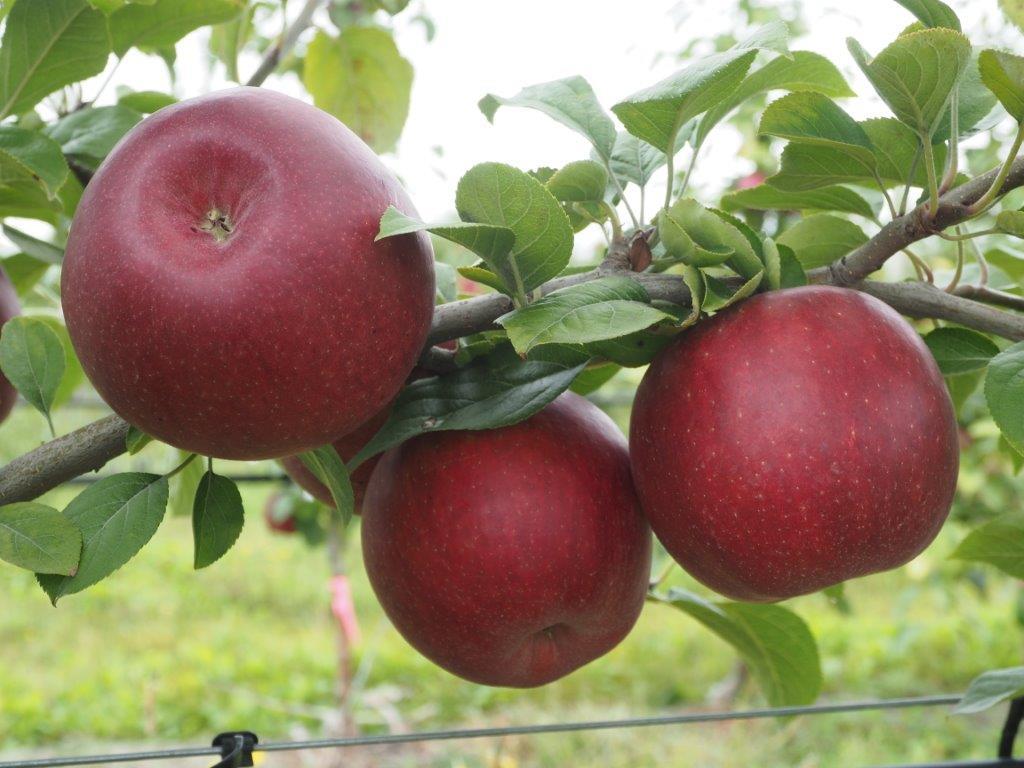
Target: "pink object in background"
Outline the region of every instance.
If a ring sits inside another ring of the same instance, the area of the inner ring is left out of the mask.
[[[331,578],[330,585],[332,596],[331,606],[333,614],[338,622],[347,641],[350,646],[357,645],[361,637],[349,580],[346,575],[336,575]]]

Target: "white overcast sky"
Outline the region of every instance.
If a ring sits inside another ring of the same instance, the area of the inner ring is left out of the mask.
[[[541,165],[557,166],[589,155],[586,141],[540,114],[522,109],[501,109],[493,126],[486,121],[475,104],[487,91],[510,96],[523,86],[580,73],[590,81],[605,106],[660,79],[680,66],[674,55],[694,39],[708,38],[733,28],[734,4],[729,0],[635,0],[626,4],[601,0],[517,0],[513,2],[450,0],[426,0],[426,8],[438,26],[435,39],[427,44],[420,25],[399,24],[398,46],[416,68],[410,117],[397,153],[386,160],[403,176],[423,218],[436,219],[452,213],[455,186],[460,175],[477,162],[502,161],[527,169]],[[831,57],[862,96],[871,93],[846,51],[845,38],[853,34],[873,54],[894,38],[913,18],[892,0],[805,0],[803,17],[812,33],[792,45]],[[699,167],[698,181],[713,186],[717,179],[730,180],[746,168],[737,154],[738,139],[726,129],[715,134]],[[1024,38],[1006,26],[997,10],[997,0],[950,0],[971,33],[986,30],[1024,51]],[[182,68],[177,94],[185,97],[230,84],[207,75],[200,31],[178,46]],[[167,89],[170,85],[161,61],[132,51],[112,81],[139,89]],[[272,77],[266,85],[298,96],[303,94],[294,76]],[[877,104],[847,102],[857,118],[883,113]],[[254,60],[244,61],[243,74],[253,68]],[[289,3],[296,14],[300,2]],[[110,87],[102,102],[114,95]]]

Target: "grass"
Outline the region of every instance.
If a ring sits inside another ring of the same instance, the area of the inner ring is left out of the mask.
[[[110,579],[52,608],[30,574],[0,565],[0,758],[207,742],[216,732],[236,728],[254,729],[264,741],[329,734],[335,721],[335,629],[329,610],[325,551],[268,531],[258,515],[274,484],[253,484],[243,488],[249,519],[238,546],[205,572],[192,572],[192,541],[188,518],[169,517],[148,548]],[[348,549],[363,640],[356,653],[360,680],[353,710],[363,732],[619,718],[704,706],[709,690],[733,671],[736,659],[730,648],[682,614],[661,606],[648,606],[633,634],[612,653],[556,684],[530,691],[498,690],[467,684],[434,667],[409,647],[388,624],[367,585],[354,535]],[[430,766],[513,768],[520,766],[779,765],[809,768],[993,757],[1002,711],[965,719],[940,709],[455,742],[374,752],[363,750],[303,757],[279,753],[262,759],[266,766],[331,765]],[[983,669],[1020,664],[1019,586],[996,576],[983,592],[948,555],[964,532],[951,524],[927,553],[907,568],[847,585],[852,614],[845,615],[819,595],[791,601],[819,638],[826,683],[823,701],[958,692]],[[4,434],[34,441],[38,418],[21,410]],[[745,687],[733,706],[757,706],[763,703],[755,687]],[[701,593],[699,586],[677,571],[672,582]],[[169,458],[149,448],[140,460],[157,464]],[[67,501],[74,489],[54,493],[54,504]]]

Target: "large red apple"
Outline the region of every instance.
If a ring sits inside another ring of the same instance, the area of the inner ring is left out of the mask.
[[[950,400],[934,360],[916,332],[892,309],[864,293],[829,287],[807,287],[761,294],[685,332],[653,362],[638,391],[633,411],[630,440],[631,461],[641,503],[657,537],[676,560],[694,577],[725,596],[748,601],[777,601],[906,563],[932,542],[948,513],[956,486],[958,463],[957,428]]]
[[[14,317],[20,314],[21,308],[16,292],[4,270],[0,267],[0,327]],[[0,372],[0,422],[4,421],[10,414],[16,402],[17,392],[7,379]]]
[[[366,570],[382,607],[401,634],[422,654],[454,674],[481,684],[521,687],[540,686],[563,676],[609,651],[629,632],[641,611],[649,577],[651,533],[639,510],[630,475],[626,441],[611,420],[585,399],[567,393],[525,422],[496,430],[422,435],[384,454],[372,476],[363,507],[362,540]]]
[[[117,413],[143,430],[179,448],[213,456],[241,459],[280,457],[325,444],[362,424],[394,397],[420,353],[432,317],[434,282],[430,241],[421,233],[374,242],[381,214],[392,204],[410,215],[416,211],[395,179],[366,145],[334,118],[298,100],[262,89],[235,88],[170,106],[143,121],[116,147],[86,189],[71,228],[62,277],[63,306],[74,346],[94,386]]]

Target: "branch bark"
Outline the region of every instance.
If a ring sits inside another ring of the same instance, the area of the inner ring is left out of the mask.
[[[939,208],[933,219],[928,216],[927,206],[920,206],[911,212],[888,223],[870,241],[828,267],[830,275],[829,282],[842,286],[852,286],[880,268],[891,257],[905,248],[938,232],[965,221],[970,215],[969,207],[980,199],[996,179],[999,169],[995,169],[950,191],[941,197]],[[1014,162],[1001,190],[1001,194],[1024,185],[1024,156]]]

